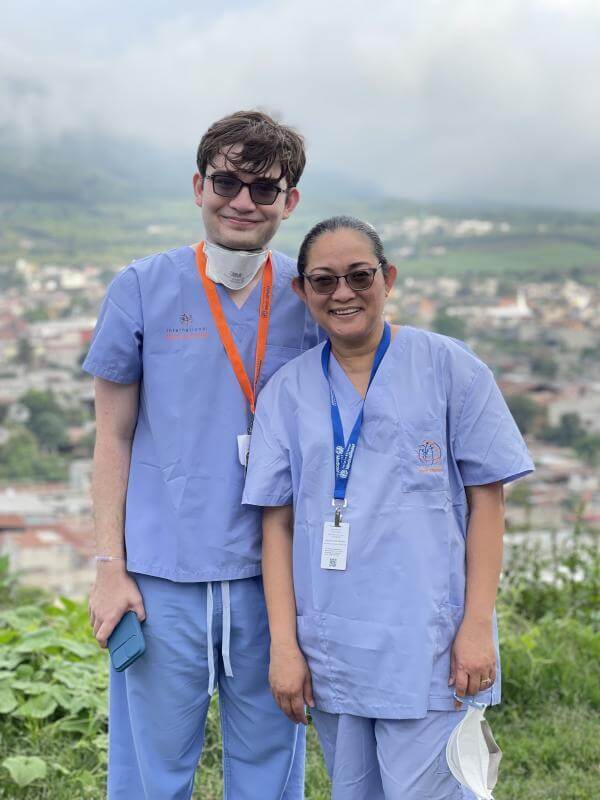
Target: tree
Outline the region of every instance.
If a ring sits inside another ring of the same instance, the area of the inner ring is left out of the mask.
[[[46,451],[55,451],[68,445],[67,428],[69,424],[69,411],[61,407],[52,391],[30,390],[20,398],[20,402],[28,409],[30,416],[26,423],[27,429],[34,434],[39,445]]]
[[[461,340],[465,339],[466,333],[466,326],[464,321],[461,317],[451,316],[440,310],[436,315],[433,321],[433,329],[438,333]]]
[[[23,337],[18,340],[17,351],[14,360],[17,363],[28,367],[32,366],[34,359],[34,351],[32,346],[28,339]]]
[[[554,427],[546,427],[542,432],[542,438],[547,441],[562,446],[573,446],[582,437],[586,436],[586,430],[582,424],[581,417],[577,412],[571,412],[561,415],[559,424]]]
[[[537,420],[543,413],[541,409],[527,395],[514,395],[507,398],[507,404],[522,434],[527,434],[534,428]]]
[[[61,415],[62,409],[52,391],[41,391],[31,389],[19,398],[19,402],[28,408],[32,418],[44,412],[50,412]]]
[[[591,434],[582,436],[574,443],[573,447],[578,456],[589,466],[594,467],[600,465],[600,434]]]
[[[552,357],[546,354],[538,354],[532,358],[531,365],[531,370],[534,375],[539,375],[545,378],[551,379],[555,377],[558,371],[558,364]]]
[[[16,432],[5,445],[0,446],[0,479],[29,481],[33,480],[52,481],[62,481],[66,480],[68,472],[66,461],[55,453],[44,453],[39,450],[36,439],[32,433],[23,429]]]
[[[28,422],[27,426],[34,434],[40,446],[47,451],[56,451],[68,445],[67,427],[64,416],[48,411],[33,416]]]

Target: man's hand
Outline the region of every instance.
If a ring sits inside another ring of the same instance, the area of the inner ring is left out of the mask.
[[[450,685],[454,685],[457,696],[475,695],[482,690],[490,689],[496,679],[496,659],[494,646],[491,620],[484,622],[470,622],[463,620],[452,647]],[[455,707],[459,708],[461,704],[457,702]]]
[[[300,649],[296,646],[277,646],[271,645],[270,657],[269,680],[273,696],[281,709],[294,723],[307,725],[308,721],[305,712],[305,706],[314,707],[314,701],[312,691],[312,684],[310,672]]]
[[[142,596],[134,579],[128,575],[123,560],[113,562],[98,562],[96,578],[90,594],[89,603],[89,613],[94,635],[100,647],[106,648],[108,638],[124,614],[130,610],[134,611],[140,623],[146,618]]]

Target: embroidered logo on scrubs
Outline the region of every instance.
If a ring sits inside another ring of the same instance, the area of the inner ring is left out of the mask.
[[[418,459],[422,466],[418,468],[420,472],[439,472],[444,470],[440,465],[442,460],[442,452],[440,447],[435,441],[428,439],[424,439],[417,449]]]
[[[208,338],[208,328],[204,326],[200,327],[190,327],[193,319],[191,314],[184,312],[178,316],[178,326],[167,328],[165,332],[165,337],[167,340],[198,339]]]

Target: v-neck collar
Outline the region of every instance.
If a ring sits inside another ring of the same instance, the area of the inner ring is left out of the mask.
[[[332,383],[336,396],[340,396],[346,404],[353,408],[363,404],[363,399],[354,386],[351,380],[337,359],[332,351],[330,355],[329,367]],[[368,399],[370,392],[379,385],[387,383],[390,376],[390,366],[395,356],[395,352],[404,349],[405,330],[407,332],[407,326],[402,325],[392,340],[389,347],[382,360],[380,366],[375,375],[365,399]]]
[[[257,316],[259,300],[263,277],[253,288],[241,307],[237,305],[223,284],[215,284],[224,311],[228,319],[235,321],[244,321],[248,318]]]

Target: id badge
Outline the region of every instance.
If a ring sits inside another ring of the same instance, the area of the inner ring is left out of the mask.
[[[346,569],[349,534],[349,523],[341,522],[338,527],[329,521],[324,523],[321,559],[321,568],[325,569],[342,570]]]
[[[237,436],[238,452],[239,460],[241,465],[245,468],[247,464],[249,453],[251,437],[249,434],[242,434]]]

